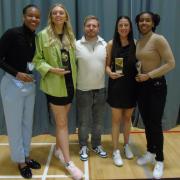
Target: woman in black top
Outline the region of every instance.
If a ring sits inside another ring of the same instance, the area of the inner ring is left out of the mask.
[[[35,49],[35,31],[39,24],[40,20],[40,13],[39,8],[35,5],[30,4],[23,8],[23,26],[10,29],[6,31],[3,35],[0,40],[0,66],[5,72],[1,82],[1,93],[4,112],[5,117],[8,136],[10,145],[11,153],[11,157],[13,161],[17,163],[21,174],[25,178],[32,178],[32,173],[30,168],[36,169],[40,169],[40,164],[29,157],[29,152],[32,133],[33,115],[34,110],[35,90],[35,86],[34,81],[32,75],[32,66],[31,62],[34,55]]]
[[[123,122],[124,124],[124,144],[125,156],[129,159],[133,158],[133,154],[128,144],[129,142],[129,135],[131,123],[131,116],[136,103],[136,84],[135,80],[136,70],[135,65],[136,61],[135,56],[135,45],[133,37],[132,25],[128,16],[122,16],[117,19],[116,24],[113,40],[109,41],[107,47],[107,54],[106,71],[109,76],[108,94],[107,103],[111,106],[112,114],[112,129],[113,151],[113,158],[114,164],[118,166],[122,166],[123,162],[121,158],[120,151],[118,148],[119,136],[120,123]],[[117,58],[121,58],[123,62],[123,67],[121,73],[117,72]]]

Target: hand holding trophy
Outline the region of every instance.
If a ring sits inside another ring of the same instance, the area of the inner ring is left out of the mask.
[[[123,74],[123,58],[115,58],[115,72],[121,74]]]
[[[35,82],[33,73],[34,65],[32,62],[27,62],[27,72],[28,76],[32,78],[32,82],[33,80]]]

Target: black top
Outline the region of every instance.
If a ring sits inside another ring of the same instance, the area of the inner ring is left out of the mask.
[[[35,32],[33,32],[24,25],[23,26],[10,29],[6,31],[3,35],[0,40],[0,68],[13,75],[14,77],[18,72],[22,72],[26,73],[27,71],[27,62],[32,62],[33,57],[35,52]]]
[[[107,101],[110,106],[116,108],[130,108],[135,107],[136,103],[136,84],[135,77],[137,72],[136,69],[135,65],[136,63],[135,52],[136,51],[132,52],[131,51],[130,45],[126,45],[128,46],[122,47],[120,48],[116,54],[116,57],[122,57],[123,59],[123,72],[124,76],[120,77],[121,78],[113,79],[109,78],[108,89],[108,94]],[[111,65],[112,71],[115,71],[115,64],[113,59]]]
[[[117,52],[116,57],[122,57],[123,59],[123,73],[125,78],[128,77],[132,77],[134,78],[137,73],[136,66],[135,67],[136,62],[135,53],[131,52],[130,49],[130,45],[126,45],[128,46],[120,47],[122,48],[118,51]],[[115,72],[115,59],[113,59],[112,62],[111,67],[113,72]]]

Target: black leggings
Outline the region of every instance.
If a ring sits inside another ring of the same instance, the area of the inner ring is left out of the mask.
[[[151,152],[156,154],[156,160],[158,161],[162,161],[164,160],[163,149],[163,142],[162,121],[162,117],[164,110],[166,100],[167,90],[166,81],[164,77],[160,77],[162,78],[148,80],[148,81],[138,83],[138,104],[139,110],[145,126],[145,131],[147,143],[147,151]]]

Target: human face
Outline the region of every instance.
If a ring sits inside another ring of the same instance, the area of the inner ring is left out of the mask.
[[[61,7],[59,6],[57,6],[53,8],[52,11],[51,15],[52,19],[52,23],[53,22],[55,26],[63,26],[64,24],[65,21],[66,23],[67,17],[65,10]]]
[[[118,25],[118,31],[120,35],[120,37],[127,38],[130,31],[130,25],[129,21],[125,18],[123,18],[119,20]]]
[[[84,30],[85,36],[87,40],[91,40],[97,38],[97,36],[99,32],[99,24],[97,20],[95,19],[89,19],[84,26]]]
[[[150,14],[146,13],[145,13],[141,15],[139,19],[138,26],[139,27],[139,31],[144,35],[150,32],[150,30],[151,32],[154,25],[154,23]]]
[[[26,11],[26,12],[23,17],[24,24],[29,28],[32,32],[36,30],[36,29],[39,25],[40,21],[40,13],[38,9],[34,7],[29,7]]]

